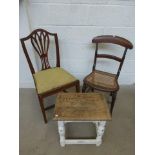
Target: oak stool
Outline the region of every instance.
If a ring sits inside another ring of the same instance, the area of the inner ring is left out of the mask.
[[[110,121],[111,119],[111,114],[110,114],[106,100],[103,95],[102,95],[98,93],[59,93],[56,100],[56,103],[54,111],[54,120],[58,121],[58,130],[60,137],[60,144],[63,148],[66,144],[96,144],[96,146],[100,146],[102,142],[102,137],[104,133],[105,129],[106,121]],[[65,124],[69,122],[90,122],[95,123],[96,127],[97,136],[96,139],[66,139],[65,134]]]

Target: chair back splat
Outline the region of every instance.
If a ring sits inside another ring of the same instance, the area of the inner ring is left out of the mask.
[[[60,59],[59,50],[58,37],[56,33],[51,33],[43,29],[37,29],[35,30],[31,33],[31,34],[26,37],[21,39],[21,43],[27,60],[32,74],[36,73],[35,72],[34,68],[31,61],[28,53],[26,48],[25,41],[29,40],[30,38],[33,47],[39,56],[41,61],[42,67],[41,71],[42,70],[43,70],[51,68],[51,67],[49,63],[48,57],[48,53],[50,42],[50,36],[54,36],[56,49],[56,67],[60,67]]]
[[[94,71],[95,70],[97,58],[105,58],[114,60],[120,62],[120,63],[116,76],[116,78],[118,78],[123,64],[126,54],[128,49],[132,49],[133,47],[132,43],[127,40],[124,38],[116,36],[109,35],[105,35],[103,36],[98,36],[94,38],[93,37],[92,43],[95,43],[96,45],[95,55],[94,58],[94,62],[92,70]],[[121,46],[125,48],[123,55],[121,58],[113,55],[107,54],[98,54],[98,44],[100,44],[101,43],[107,43],[116,44]]]

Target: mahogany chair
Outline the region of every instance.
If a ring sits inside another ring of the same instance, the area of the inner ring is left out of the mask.
[[[118,78],[120,74],[121,69],[126,55],[128,49],[132,49],[133,47],[132,43],[126,39],[118,36],[106,35],[102,35],[104,36],[98,36],[92,39],[92,43],[94,43],[96,44],[96,48],[95,52],[93,68],[92,67],[92,72],[84,78],[83,83],[82,92],[84,92],[88,89],[86,88],[93,90],[91,91],[97,90],[107,92],[109,92],[112,98],[111,103],[110,111],[112,115],[112,113],[116,98],[117,92],[119,89]],[[110,73],[95,69],[96,67],[97,58],[103,58],[110,59],[120,62],[117,73],[115,74]],[[107,54],[99,54],[98,51],[98,45],[102,43],[106,43],[115,44],[121,46],[125,49],[122,57],[118,57],[113,55]]]
[[[34,81],[40,105],[44,120],[45,123],[47,123],[47,120],[45,111],[55,106],[53,105],[45,108],[44,105],[44,101],[43,103],[44,98],[59,92],[61,91],[65,91],[65,89],[75,86],[76,87],[76,91],[79,92],[80,90],[80,85],[79,80],[69,73],[62,68],[60,66],[59,46],[58,41],[58,37],[56,33],[51,33],[43,29],[35,29],[31,34],[24,38],[20,39],[21,41],[22,47],[25,55],[32,74]],[[39,55],[42,66],[41,70],[36,72],[31,61],[30,57],[28,53],[29,53],[26,47],[25,41],[27,41],[30,40],[33,47],[35,51]],[[56,67],[51,67],[48,58],[48,54],[50,42],[50,36],[53,36],[55,41],[56,53]]]

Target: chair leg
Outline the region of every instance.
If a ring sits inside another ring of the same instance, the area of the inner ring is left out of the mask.
[[[94,88],[91,88],[91,91],[94,92]]]
[[[80,83],[79,80],[76,84],[76,92],[80,92]]]
[[[113,110],[116,98],[117,94],[117,92],[113,92],[111,93],[112,97],[112,100],[110,110],[111,116],[113,111]]]
[[[114,93],[110,92],[110,96],[114,95],[112,94]]]
[[[85,83],[83,83],[82,92],[86,92],[85,91],[87,87]]]
[[[47,123],[47,120],[45,110],[43,103],[43,98],[38,95],[40,106],[42,111],[43,119],[44,117],[44,122]]]

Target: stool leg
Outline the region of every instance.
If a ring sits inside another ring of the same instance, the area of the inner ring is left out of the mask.
[[[58,129],[60,137],[60,144],[63,148],[65,145],[65,125],[63,121],[58,121]]]
[[[96,146],[100,146],[102,142],[102,137],[104,133],[105,129],[106,121],[101,121],[96,124],[97,132],[96,142]]]

